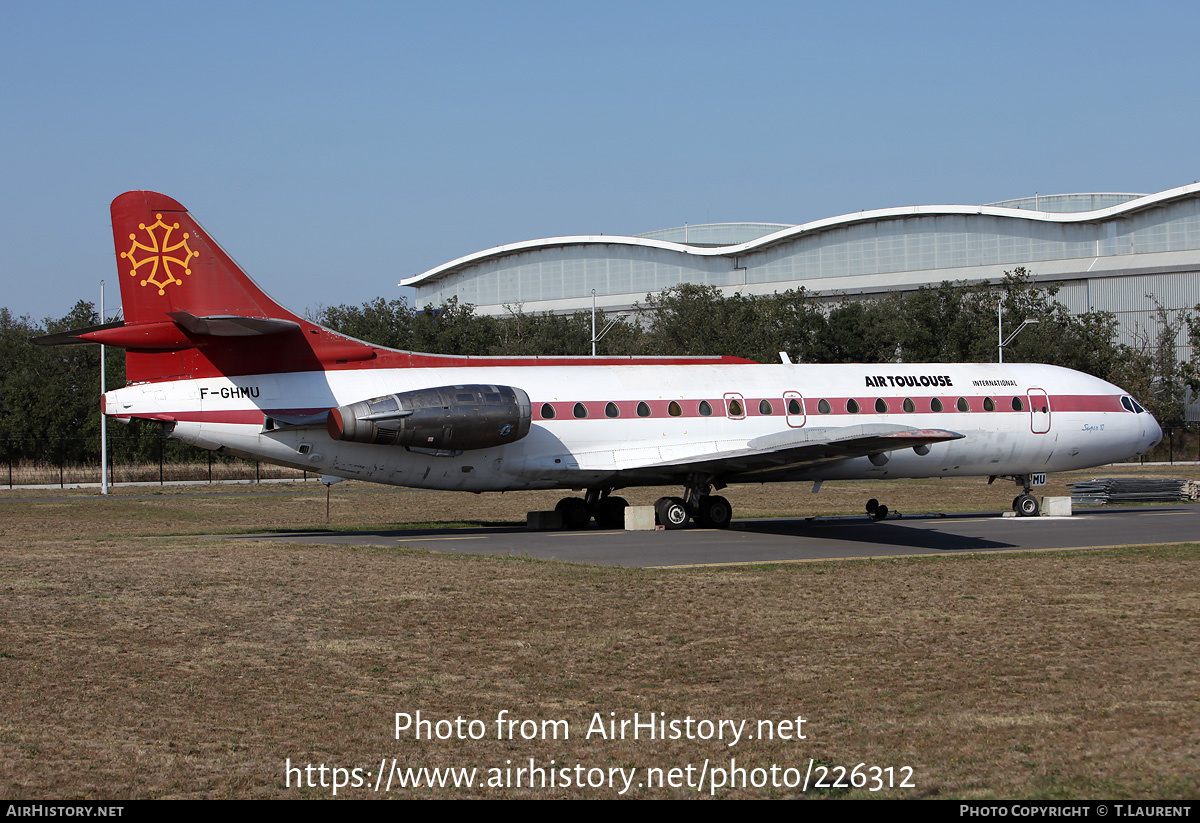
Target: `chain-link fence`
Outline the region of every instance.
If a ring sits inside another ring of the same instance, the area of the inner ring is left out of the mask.
[[[156,483],[161,485],[180,482],[209,483],[238,481],[243,482],[260,482],[268,480],[319,481],[320,474],[219,454],[215,452],[160,439],[156,455],[132,457],[118,458],[113,451],[109,451],[108,476],[110,485]],[[81,453],[79,438],[64,437],[38,442],[45,447],[39,450],[44,457],[31,459],[13,456],[29,453],[29,443],[16,440],[0,440],[0,454],[5,455],[0,482],[10,488],[25,486],[73,486],[102,483],[99,461],[75,460],[69,455]]]

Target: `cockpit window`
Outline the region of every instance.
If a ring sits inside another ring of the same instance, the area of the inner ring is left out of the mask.
[[[1136,399],[1130,398],[1136,412],[1140,414],[1141,413],[1145,413],[1145,409],[1140,405]]]
[[[1121,396],[1121,402],[1122,406],[1127,410],[1131,412],[1135,412],[1134,411],[1131,398],[1127,396]]]

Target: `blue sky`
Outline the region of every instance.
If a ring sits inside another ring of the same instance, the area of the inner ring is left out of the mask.
[[[797,223],[864,209],[916,204],[988,202],[1027,195],[1083,191],[1156,192],[1200,179],[1197,135],[1200,83],[1194,53],[1200,6],[1181,3],[715,3],[693,2],[196,3],[50,2],[0,4],[0,146],[3,150],[0,235],[4,250],[2,307],[37,318],[63,316],[78,299],[97,300],[99,279],[108,279],[110,305],[118,300],[108,205],[121,192],[145,187],[179,199],[268,292],[295,311],[401,295],[398,280],[491,245],[565,234],[630,234],[689,223],[751,221]]]

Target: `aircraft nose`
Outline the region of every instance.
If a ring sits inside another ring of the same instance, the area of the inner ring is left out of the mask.
[[[1144,416],[1147,418],[1144,429],[1143,434],[1145,445],[1143,451],[1145,453],[1150,451],[1161,442],[1163,434],[1162,430],[1156,419],[1148,413]]]

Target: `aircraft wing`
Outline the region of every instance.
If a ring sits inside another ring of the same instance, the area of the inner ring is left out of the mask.
[[[924,446],[960,439],[966,435],[951,431],[936,429],[918,429],[889,424],[864,424],[844,427],[820,427],[799,429],[751,438],[743,447],[679,457],[668,461],[644,464],[635,470],[656,473],[686,471],[743,479],[757,475],[795,469],[857,457],[870,456],[906,448]]]

